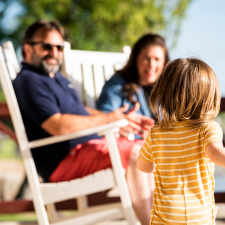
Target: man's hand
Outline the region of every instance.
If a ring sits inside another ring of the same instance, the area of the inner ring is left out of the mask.
[[[126,112],[128,110],[129,106],[130,105],[126,104],[125,105],[113,111],[108,114],[109,118],[109,121],[112,122],[123,119],[126,119],[124,112]]]
[[[124,118],[126,118],[127,119],[129,123],[128,126],[121,128],[119,133],[120,133],[121,136],[126,137],[131,133],[136,134],[138,134],[144,138],[148,135],[150,128],[154,126],[155,125],[155,121],[151,118],[149,118],[143,115],[137,114],[136,112],[140,107],[140,103],[137,102],[132,110],[131,110],[126,114],[124,114]],[[126,109],[127,111],[128,105],[123,106],[126,107],[124,111],[125,113]],[[121,107],[120,110],[124,107]]]

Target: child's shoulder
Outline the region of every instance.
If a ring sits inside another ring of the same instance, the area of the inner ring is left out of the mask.
[[[151,128],[150,133],[160,132],[158,131],[160,131],[159,126],[160,125],[155,125],[155,126]]]
[[[213,130],[217,130],[222,132],[222,129],[219,124],[215,121],[210,121],[212,122],[207,123],[205,127],[203,128],[206,132],[209,131]]]
[[[167,134],[173,132],[171,133],[177,132],[181,130],[190,131],[188,130],[192,131],[193,129],[193,127],[194,126],[190,126],[187,121],[183,121],[181,122],[173,123],[171,129],[160,129],[160,127],[159,125],[155,125],[152,129],[151,127],[150,133],[153,134],[157,133],[158,134],[162,134],[166,133]],[[219,124],[215,121],[210,121],[212,122],[208,122],[205,126],[201,127],[200,128],[200,132],[205,132],[207,133],[213,131],[217,131],[222,132],[222,129]],[[196,130],[196,127],[194,127],[195,128],[194,130]]]
[[[205,126],[204,129],[215,128],[220,128],[220,125],[215,121],[210,121],[212,122],[208,122]]]
[[[160,128],[160,127],[159,125],[155,125],[152,129],[151,127],[151,132],[154,132],[152,133],[157,132],[164,133],[173,132],[183,127],[184,127],[185,123],[184,125],[184,122],[175,122],[174,124],[173,122],[171,128],[165,129],[167,128]]]

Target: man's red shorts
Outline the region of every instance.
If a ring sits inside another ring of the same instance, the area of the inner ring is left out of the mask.
[[[103,137],[103,139],[91,140],[84,144],[80,144],[70,150],[68,155],[63,159],[55,170],[51,175],[48,182],[54,182],[67,181],[85,176],[93,173],[103,169],[112,168],[107,145],[106,141]],[[117,141],[119,151],[123,167],[126,169],[129,163],[130,154],[133,147],[135,143],[141,145],[145,144],[143,140],[128,141],[127,139],[123,138],[118,138]]]

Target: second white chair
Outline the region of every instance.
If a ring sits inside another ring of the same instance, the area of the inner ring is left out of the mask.
[[[115,72],[123,67],[127,61],[130,55],[131,49],[128,45],[123,47],[123,52],[111,52],[89,51],[84,51],[71,49],[70,42],[64,42],[65,47],[64,50],[64,62],[62,72],[72,83],[79,96],[81,101],[86,105],[92,108],[96,108],[96,102],[101,92],[102,88],[104,84]]]

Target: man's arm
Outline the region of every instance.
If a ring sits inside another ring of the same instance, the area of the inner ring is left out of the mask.
[[[140,103],[138,102],[136,102],[132,110],[131,109],[128,113],[124,114],[124,118],[128,120],[128,126],[120,128],[120,130],[119,132],[122,137],[124,137],[128,138],[129,133],[138,134],[144,138],[146,138],[149,132],[150,128],[154,126],[155,125],[155,121],[151,118],[147,117],[143,115],[137,114],[136,112],[140,107]],[[105,114],[105,113],[99,110],[94,109],[87,107],[84,108],[91,114],[89,115]]]
[[[153,162],[150,162],[144,161],[141,155],[139,155],[139,156],[136,163],[138,169],[143,172],[148,173],[149,173],[153,172],[155,167]]]
[[[84,129],[89,128],[108,123],[123,119],[127,119],[129,121],[129,125],[119,131],[125,135],[121,135],[126,137],[130,131],[130,133],[140,134],[144,132],[149,132],[150,127],[153,126],[151,119],[138,114],[134,112],[141,106],[139,105],[135,106],[129,113],[125,114],[123,113],[128,110],[129,104],[122,107],[107,114],[103,112],[93,109],[86,107],[86,110],[92,115],[82,116],[84,115],[79,115],[63,114],[57,113],[53,115],[42,123],[41,126],[42,128],[52,135],[57,135],[69,133]]]
[[[41,124],[41,127],[46,131],[52,135],[59,135],[73,132],[101,125],[119,120],[124,119],[125,119],[125,115],[122,113],[127,110],[128,106],[124,106],[108,114],[102,113],[101,113],[90,115],[85,116],[81,115],[63,114],[57,113],[53,115],[46,120]]]
[[[210,144],[206,147],[205,152],[207,156],[208,156],[211,161],[218,165],[222,167],[225,167],[225,149],[221,144],[217,143],[213,143],[211,144]]]
[[[105,113],[99,110],[95,109],[85,106],[86,111],[88,111],[90,115],[104,114],[105,114]]]

